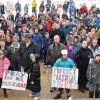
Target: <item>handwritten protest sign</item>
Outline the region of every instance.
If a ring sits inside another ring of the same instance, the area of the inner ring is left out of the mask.
[[[64,88],[73,89],[77,89],[78,87],[78,69],[65,68],[57,67],[53,67],[52,78],[52,83],[51,87]]]
[[[28,76],[27,73],[15,71],[5,70],[7,71],[4,71],[3,77],[2,86],[0,87],[4,88],[18,90],[26,90],[27,80]]]

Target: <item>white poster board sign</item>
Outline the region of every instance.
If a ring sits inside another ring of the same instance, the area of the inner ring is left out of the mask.
[[[78,89],[78,69],[66,68],[57,67],[53,67],[52,76],[52,83],[51,87],[61,88],[74,89]]]
[[[0,87],[4,88],[16,90],[21,90],[25,91],[26,89],[27,82],[28,74],[23,72],[13,71],[8,70],[4,71],[2,83],[2,86]]]

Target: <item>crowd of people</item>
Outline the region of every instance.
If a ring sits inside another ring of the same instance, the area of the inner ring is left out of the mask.
[[[93,98],[95,93],[95,98],[99,98],[100,96],[100,62],[100,9],[95,6],[97,5],[92,5],[90,9],[89,10],[85,3],[81,5],[80,9],[77,9],[73,0],[70,0],[70,2],[65,1],[63,5],[58,5],[52,4],[51,0],[47,0],[47,3],[45,7],[44,2],[43,0],[41,3],[39,9],[39,13],[37,13],[37,4],[35,0],[33,0],[32,5],[32,16],[28,16],[28,11],[27,9],[23,16],[22,14],[21,16],[20,9],[16,9],[16,15],[14,16],[12,12],[9,12],[6,19],[2,14],[0,17],[0,86],[2,83],[2,79],[4,70],[21,71],[27,72],[29,76],[27,84],[27,89],[31,90],[32,92],[33,93],[28,96],[33,96],[37,98],[41,95],[41,81],[40,66],[39,62],[40,62],[44,63],[44,67],[46,68],[53,67],[57,67],[61,66],[65,68],[78,68],[79,70],[79,76],[78,80],[79,90],[80,92],[85,93],[85,89],[89,91],[89,98]],[[57,99],[61,98],[62,90],[61,88],[51,88],[50,91],[51,92],[57,91],[56,95],[53,99]],[[66,95],[68,98],[72,96],[71,94],[71,90],[67,89],[66,90]],[[58,12],[59,7],[63,10],[63,14],[61,16]],[[4,89],[4,97],[8,97],[7,91],[8,90]],[[46,13],[44,12],[45,10],[46,8]],[[16,7],[18,7],[17,4]]]

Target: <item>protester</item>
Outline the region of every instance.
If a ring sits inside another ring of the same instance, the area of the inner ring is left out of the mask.
[[[37,4],[36,0],[33,0],[32,3],[32,13],[34,13],[37,17],[37,10],[36,12]]]
[[[87,82],[86,72],[88,67],[90,58],[92,58],[93,57],[92,52],[87,46],[88,46],[87,42],[85,39],[82,43],[82,47],[80,49],[76,54],[76,57],[77,67],[79,70],[79,78],[78,82],[79,86],[79,90],[84,93],[85,93],[86,86]]]
[[[4,71],[8,69],[10,64],[10,60],[9,62],[8,58],[6,58],[4,53],[1,49],[0,52],[0,88],[2,84],[2,80]],[[7,89],[3,89],[4,91],[4,97],[7,98],[8,98]]]
[[[44,56],[44,67],[49,67],[47,66],[48,64],[46,62],[47,55],[47,51],[49,47],[52,43],[52,41],[49,36],[49,33],[47,31],[45,34],[44,43],[42,44],[44,44],[43,48],[44,52],[43,50]]]
[[[64,68],[75,68],[76,67],[73,61],[69,58],[68,58],[67,54],[68,56],[68,51],[66,49],[62,49],[64,50],[61,50],[61,58],[58,59],[53,66],[56,67],[62,66],[60,67]],[[61,98],[61,94],[63,89],[62,88],[58,88],[57,90],[57,94],[54,98],[54,99],[58,99]],[[70,98],[71,96],[71,90],[70,89],[66,89],[66,94],[67,98]]]
[[[11,63],[9,69],[15,71],[19,71],[20,69],[20,51],[19,53],[20,48],[20,44],[18,42],[18,36],[14,35],[12,39],[12,44],[8,47],[6,51],[6,55],[9,59]]]
[[[95,94],[95,98],[99,98],[100,96],[100,75],[99,77],[100,73],[100,52],[96,52],[95,55],[94,59],[92,60],[88,67],[87,73],[88,83],[87,88],[88,86],[89,92],[89,98],[93,98]]]
[[[32,92],[31,96],[39,97],[41,93],[41,87],[40,82],[41,84],[41,78],[40,71],[42,68],[42,66],[40,70],[40,66],[45,64],[49,67],[53,66],[56,60],[60,58],[61,57],[61,53],[60,53],[62,49],[66,49],[66,45],[67,46],[68,52],[68,58],[71,58],[76,65],[79,70],[79,90],[83,92],[86,88],[87,80],[86,74],[88,66],[88,64],[92,61],[91,57],[95,57],[96,52],[100,52],[100,10],[97,6],[93,4],[91,8],[89,9],[87,4],[81,4],[80,8],[79,6],[78,8],[76,2],[74,2],[74,0],[61,1],[56,3],[56,1],[47,0],[47,2],[41,1],[41,4],[38,4],[37,0],[32,0],[32,3],[30,3],[32,8],[32,14],[31,16],[30,9],[31,11],[30,6],[21,7],[22,4],[18,1],[15,5],[15,9],[16,13],[13,13],[13,11],[9,11],[8,10],[6,14],[2,13],[1,12],[1,5],[4,5],[0,3],[0,35],[0,49],[3,50],[11,62],[10,67],[13,63],[14,70],[18,71],[21,67],[21,71],[25,71],[28,75],[28,81],[27,88],[31,90]],[[10,51],[10,55],[8,57],[8,55],[9,50]],[[23,15],[23,13],[24,9],[25,11]],[[42,69],[46,71],[48,70],[44,69]],[[50,81],[50,78],[47,79]],[[7,19],[5,16],[7,15]],[[51,89],[52,93],[53,89]],[[3,10],[5,10],[4,7]],[[52,76],[51,73],[50,76]],[[34,78],[35,76],[36,80]],[[39,9],[39,14],[38,12]],[[36,61],[33,60],[35,59]]]
[[[26,33],[25,35],[24,33],[24,41],[20,46],[20,52],[21,62],[20,60],[21,67],[21,71],[27,72],[29,76],[27,87],[28,89],[32,91],[32,92],[33,93],[28,96],[33,96],[37,98],[38,97],[40,96],[40,92],[41,88],[40,83],[40,70],[39,61],[38,61],[40,57],[39,49],[37,45],[32,41],[31,42],[31,38],[30,34]]]

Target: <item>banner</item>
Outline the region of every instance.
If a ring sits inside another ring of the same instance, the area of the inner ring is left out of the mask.
[[[15,4],[13,3],[7,2],[6,8],[7,7],[6,9],[9,13],[9,11],[12,12],[10,11],[15,11]]]
[[[26,90],[27,81],[28,75],[27,73],[15,71],[5,70],[7,71],[4,71],[3,77],[2,84],[1,88],[4,88],[18,90]]]
[[[53,67],[52,78],[52,83],[51,87],[61,88],[74,89],[78,89],[78,69],[65,68],[57,67]]]

